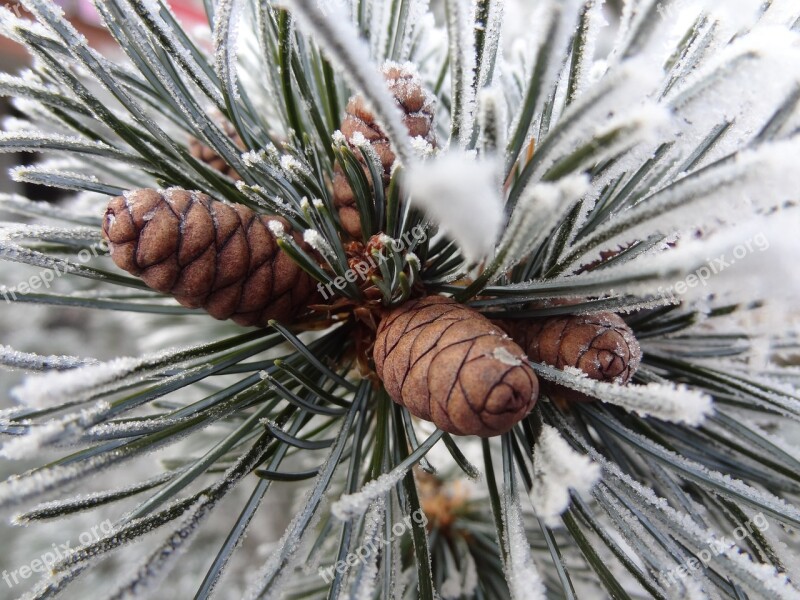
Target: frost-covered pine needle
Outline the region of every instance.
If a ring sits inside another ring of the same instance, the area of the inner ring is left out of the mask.
[[[701,425],[707,416],[713,413],[712,399],[709,395],[690,388],[686,385],[674,384],[649,383],[645,385],[630,384],[625,386],[592,380],[582,370],[572,367],[559,369],[539,364],[531,364],[538,373],[549,380],[560,385],[636,413],[644,417],[650,416],[665,420],[695,426]]]
[[[381,497],[392,489],[407,473],[407,469],[395,469],[390,472],[382,474],[376,479],[363,486],[358,492],[344,495],[331,505],[331,513],[341,520],[347,520],[365,514],[369,507]]]
[[[570,505],[570,490],[582,495],[588,493],[600,477],[600,467],[585,455],[580,454],[570,447],[555,428],[545,424],[534,448],[533,465],[533,485],[530,495],[532,504],[537,516],[550,526],[558,525],[561,513]]]

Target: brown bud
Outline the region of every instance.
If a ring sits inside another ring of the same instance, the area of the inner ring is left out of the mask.
[[[641,349],[632,331],[619,315],[608,311],[583,315],[569,315],[524,321],[507,321],[502,325],[527,353],[531,361],[545,363],[559,368],[572,367],[580,369],[591,379],[607,382],[615,382],[623,385],[629,382],[638,367],[641,357]],[[561,394],[571,399],[587,400],[579,394]],[[547,384],[543,384],[544,391],[551,392],[556,388]]]
[[[421,137],[433,145],[434,137],[432,126],[433,115],[430,97],[425,91],[417,75],[400,65],[388,62],[383,71],[387,84],[397,103],[404,113],[403,120],[411,137]],[[362,97],[355,96],[349,100],[346,109],[346,115],[341,126],[341,131],[347,141],[351,143],[356,134],[361,134],[369,143],[381,162],[383,185],[388,186],[395,158],[389,139],[377,123],[374,115],[367,107]],[[361,236],[360,218],[354,194],[341,167],[337,162],[334,171],[333,187],[334,203],[338,210],[341,223],[346,232],[356,238]],[[354,153],[362,163],[367,179],[371,182],[371,176],[359,150]]]
[[[448,298],[433,296],[408,302],[385,316],[379,325],[373,353],[377,373],[391,398],[418,417],[430,421],[447,432],[459,435],[495,436],[507,432],[531,411],[538,396],[538,382],[533,370],[526,364],[523,350],[481,314]]]
[[[112,199],[108,206],[103,223],[103,236],[108,240],[112,259],[119,267],[140,278],[152,289],[173,295],[182,305],[193,308],[201,307],[217,319],[231,319],[243,326],[265,326],[270,319],[286,322],[305,310],[315,295],[315,282],[277,245],[275,236],[268,226],[272,222],[280,223],[288,234],[292,233],[288,223],[281,218],[258,215],[244,205],[228,205],[199,192],[171,188],[166,190],[140,189]]]
[[[197,159],[207,164],[216,170],[226,175],[235,181],[239,181],[241,177],[237,171],[232,167],[214,150],[195,137],[190,137],[188,144],[190,154]],[[233,126],[220,116],[217,120],[227,135],[240,150],[245,150],[244,145],[240,137]]]

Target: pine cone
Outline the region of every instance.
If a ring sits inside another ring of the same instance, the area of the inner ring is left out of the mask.
[[[431,144],[435,145],[432,127],[433,116],[431,99],[422,86],[417,75],[407,67],[393,63],[387,63],[383,72],[390,90],[404,113],[403,120],[411,137],[421,137]],[[383,185],[388,186],[395,157],[388,138],[376,122],[373,114],[368,110],[362,97],[355,96],[349,100],[346,109],[346,115],[341,126],[341,131],[350,144],[358,132],[368,141],[381,161]],[[333,183],[334,204],[338,209],[339,215],[343,228],[354,238],[361,238],[360,218],[354,195],[341,166],[337,163],[335,167]],[[362,163],[367,178],[371,183],[371,176],[359,150],[354,153]]]
[[[507,321],[502,324],[512,337],[527,353],[531,361],[544,363],[560,368],[570,366],[582,370],[589,378],[600,381],[627,384],[634,374],[641,360],[641,349],[632,331],[619,315],[608,311],[583,315],[567,315],[527,321]],[[586,401],[587,397],[569,390],[563,390],[546,382],[542,382],[543,391],[549,394],[556,393],[568,399]]]
[[[195,137],[189,137],[188,147],[191,155],[197,159],[207,164],[216,170],[226,175],[234,181],[238,181],[242,179],[237,171],[232,167],[214,150]],[[227,135],[239,149],[244,150],[244,144],[235,129],[230,123],[220,116],[218,120]]]
[[[269,226],[270,222],[279,222],[287,233],[292,233],[288,223],[281,218],[258,215],[244,205],[230,205],[217,201],[202,193],[172,188],[166,190],[140,189],[112,199],[108,206],[103,224],[103,236],[108,240],[112,259],[121,268],[139,277],[151,288],[174,296],[184,306],[204,309],[216,319],[231,319],[242,326],[265,326],[270,319],[287,322],[306,309],[316,293],[314,280],[280,249]]]
[[[380,323],[373,352],[376,370],[390,396],[416,416],[433,422],[441,429],[454,434],[488,437],[505,433],[530,412],[538,396],[538,382],[533,370],[526,364],[523,350],[481,314],[448,298],[433,296],[408,302],[390,313]]]

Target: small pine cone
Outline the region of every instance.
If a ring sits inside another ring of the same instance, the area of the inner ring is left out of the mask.
[[[505,335],[502,330],[479,313],[448,298],[432,296],[408,302],[385,316],[378,328],[373,354],[377,373],[392,399],[405,407],[415,416],[432,422],[442,429],[453,434],[489,437],[505,433],[530,412],[538,396],[538,379],[527,363],[522,349]]]
[[[188,144],[190,154],[195,158],[207,164],[235,181],[241,180],[239,173],[232,167],[218,154],[211,148],[195,137],[190,137]],[[225,121],[220,117],[221,126],[227,135],[239,149],[244,150],[244,144],[235,129],[229,122]]]
[[[545,363],[559,368],[574,367],[579,369],[592,379],[605,382],[614,382],[623,385],[628,383],[637,369],[642,356],[640,347],[632,331],[619,315],[609,312],[601,312],[592,314],[559,316],[528,321],[507,321],[503,324],[509,333],[527,353],[531,361]],[[574,400],[589,400],[584,396],[543,382],[543,392],[556,393],[564,398]]]
[[[280,249],[269,226],[271,222],[280,223],[288,234],[292,232],[287,222],[281,218],[258,215],[244,205],[230,205],[213,199],[203,193],[171,188],[166,190],[140,189],[112,199],[108,205],[103,224],[103,236],[109,243],[111,257],[119,267],[140,278],[152,289],[173,295],[184,306],[204,309],[216,319],[231,319],[242,326],[265,326],[270,319],[287,322],[306,309],[316,293],[314,280]]]
[[[433,146],[435,144],[432,126],[433,116],[431,99],[422,86],[417,74],[402,65],[387,62],[383,70],[389,88],[404,114],[403,120],[411,137],[421,137]],[[341,126],[341,132],[350,144],[356,134],[361,134],[372,147],[379,159],[383,168],[382,178],[384,186],[388,185],[395,158],[389,139],[376,122],[374,114],[368,109],[362,97],[355,96],[349,100],[346,109],[346,115]],[[355,239],[361,236],[360,218],[353,192],[341,167],[338,163],[335,167],[333,183],[334,204],[338,209],[343,228]],[[367,179],[371,181],[369,172],[360,152],[356,151],[356,155],[362,163]]]

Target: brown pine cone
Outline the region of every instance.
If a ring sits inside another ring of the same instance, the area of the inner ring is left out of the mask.
[[[417,75],[404,66],[394,63],[387,63],[383,70],[389,88],[404,113],[403,120],[411,137],[421,137],[433,146],[435,144],[432,126],[433,112],[431,99],[422,86]],[[346,105],[346,115],[341,126],[341,131],[347,141],[352,144],[353,137],[359,132],[369,142],[381,162],[383,169],[382,177],[384,186],[388,186],[395,157],[387,136],[376,122],[374,115],[366,106],[362,96],[353,96]],[[334,204],[337,208],[343,228],[354,238],[361,238],[361,227],[357,204],[342,167],[337,162],[335,166],[333,184]],[[371,183],[371,176],[360,152],[355,149],[355,154],[363,165],[367,178]]]
[[[530,412],[538,396],[538,379],[527,363],[522,349],[505,335],[502,330],[479,313],[450,299],[438,295],[408,302],[384,317],[378,328],[373,354],[377,373],[391,398],[418,417],[430,421],[449,433],[489,437],[505,433]]]
[[[641,349],[632,331],[620,316],[610,311],[583,315],[567,315],[527,321],[506,321],[502,325],[527,353],[531,361],[545,363],[559,368],[574,367],[584,372],[589,378],[600,381],[627,384],[633,376],[641,360]],[[584,395],[559,389],[546,382],[542,382],[545,393],[560,391],[563,397],[575,400],[588,400]]]
[[[195,137],[189,137],[188,146],[190,153],[193,157],[207,164],[235,181],[241,180],[239,173],[224,160],[217,152]],[[221,117],[218,118],[223,129],[228,136],[239,149],[244,151],[244,145],[240,137],[233,126]]]
[[[152,289],[173,295],[184,306],[204,309],[216,319],[231,319],[242,326],[265,326],[270,319],[286,322],[305,310],[316,294],[315,281],[280,249],[269,226],[270,222],[279,222],[288,234],[293,233],[283,218],[258,215],[244,205],[228,205],[199,192],[171,188],[163,191],[151,189],[136,190],[110,200],[103,223],[103,236],[109,243],[111,257],[119,267],[140,278]]]

